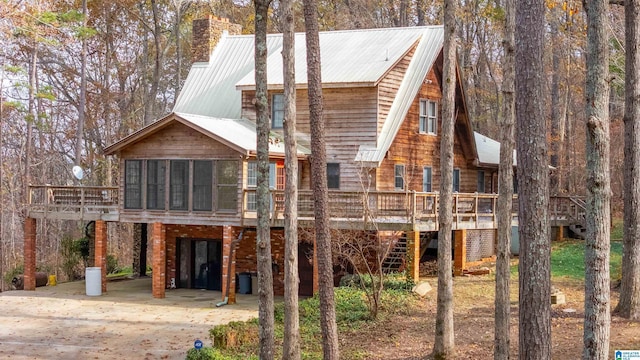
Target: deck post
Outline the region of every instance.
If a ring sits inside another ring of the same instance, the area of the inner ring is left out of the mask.
[[[107,270],[106,266],[107,240],[107,229],[106,222],[102,220],[96,220],[95,223],[95,235],[94,258],[94,267],[101,267],[101,286],[102,292],[107,292],[106,279],[106,274]]]
[[[153,248],[152,271],[152,294],[154,298],[165,298],[166,274],[166,229],[164,223],[154,222],[152,226],[152,244]]]
[[[225,225],[222,231],[223,232],[222,259],[223,264],[222,269],[222,280],[221,284],[222,288],[222,299],[228,297],[227,304],[236,304],[235,280],[236,274],[235,268],[236,258],[236,252],[231,253],[231,247],[234,240],[233,226]],[[229,256],[231,256],[231,268],[229,272],[228,266]],[[229,287],[229,294],[226,293],[227,286],[227,282],[230,282]],[[240,245],[238,244],[236,248]]]
[[[419,282],[420,270],[419,272],[420,256],[421,251],[420,248],[420,231],[411,231],[406,233],[407,247],[407,258],[406,256],[407,267],[409,271],[409,277],[415,282]]]
[[[36,284],[36,218],[26,217],[24,225],[24,273],[23,278],[24,290],[35,290]]]
[[[454,275],[458,276],[462,275],[464,270],[466,266],[466,246],[467,234],[465,229],[452,231],[454,232]]]

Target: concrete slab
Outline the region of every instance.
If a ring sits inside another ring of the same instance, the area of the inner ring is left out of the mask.
[[[222,301],[221,292],[183,289],[167,290],[165,299],[153,299],[151,295],[151,278],[108,282],[107,293],[95,297],[85,296],[85,282],[64,283],[54,287],[45,287],[32,291],[12,291],[0,293],[0,302],[2,306],[0,314],[0,358],[29,359],[184,359],[187,350],[192,347],[195,340],[200,339],[207,345],[211,345],[208,335],[210,328],[215,325],[257,317],[257,295],[237,295],[237,304],[216,308],[215,304]]]

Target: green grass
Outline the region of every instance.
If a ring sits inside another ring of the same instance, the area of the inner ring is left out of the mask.
[[[552,277],[561,277],[578,280],[583,280],[585,272],[584,256],[585,246],[585,242],[580,240],[570,240],[572,241],[555,242],[552,244],[551,265],[551,273]],[[622,242],[615,241],[611,243],[610,266],[611,278],[616,280],[619,275],[621,263],[622,249]]]

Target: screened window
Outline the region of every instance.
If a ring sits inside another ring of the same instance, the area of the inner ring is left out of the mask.
[[[453,172],[453,192],[460,192],[460,169],[454,169]]]
[[[486,192],[485,187],[485,172],[483,171],[477,171],[477,192],[482,193]]]
[[[124,209],[142,209],[142,160],[125,160],[125,190]]]
[[[189,161],[185,160],[172,160],[170,163],[170,210],[188,210],[189,175]]]
[[[193,162],[193,211],[212,211],[212,197],[213,175],[213,161],[205,161],[197,160]]]
[[[217,185],[217,210],[237,210],[237,201],[238,193],[237,189],[238,183],[238,161],[217,161],[216,165]]]
[[[158,210],[165,210],[165,192],[166,160],[147,160],[147,209]]]
[[[430,167],[424,167],[423,170],[423,192],[432,192],[432,168]]]
[[[431,134],[437,134],[437,103],[433,101],[427,100],[420,100],[419,131],[420,133]]]
[[[395,165],[395,188],[397,189],[404,190],[404,185],[405,187],[404,181],[405,169],[404,165],[400,164],[399,165]]]
[[[339,189],[340,187],[340,164],[338,163],[327,163],[327,187],[330,189]]]
[[[277,168],[275,163],[269,163],[269,188],[274,189],[282,183],[282,188],[284,188],[284,168]],[[257,161],[252,161],[248,163],[247,186],[254,189],[257,185]],[[255,192],[251,192],[247,194],[247,210],[257,210],[256,194]]]
[[[272,97],[271,111],[272,119],[272,128],[283,128],[284,112],[284,95],[281,93],[278,94],[273,94]]]

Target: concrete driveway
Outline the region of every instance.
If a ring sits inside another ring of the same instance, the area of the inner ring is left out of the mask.
[[[108,292],[98,297],[85,296],[85,282],[64,283],[53,287],[41,287],[34,291],[11,291],[0,293],[0,358],[23,359],[184,359],[187,351],[198,338],[206,345],[211,345],[208,334],[210,328],[214,325],[257,317],[257,296],[239,294],[237,304],[216,308],[215,304],[222,300],[220,292],[182,289],[167,290],[166,299],[153,299],[151,295],[151,278],[108,282]]]

